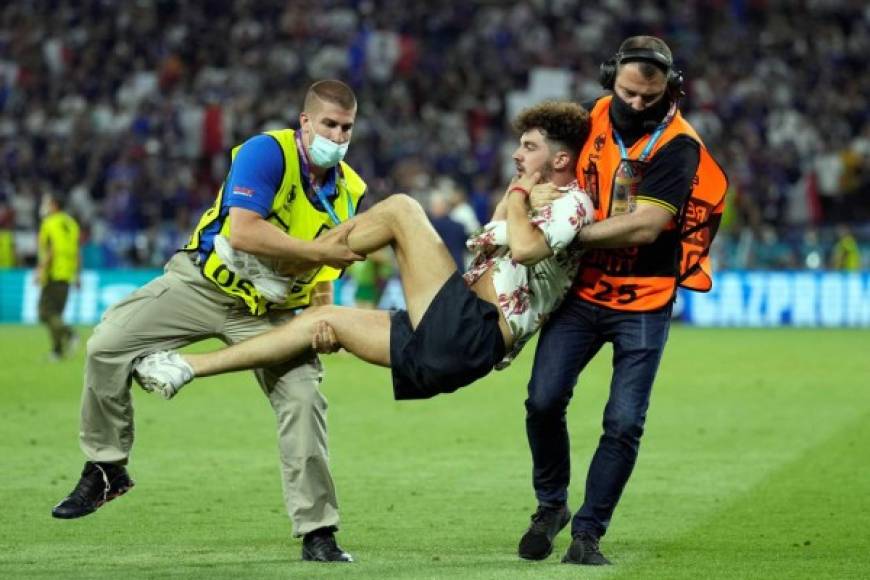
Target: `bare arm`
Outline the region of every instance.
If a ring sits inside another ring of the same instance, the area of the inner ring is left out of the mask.
[[[502,197],[497,204],[490,221],[499,221],[507,219],[507,203],[510,190],[518,183],[518,178],[513,176]]]
[[[250,253],[269,258],[290,259],[303,259],[310,260],[314,258],[314,250],[312,242],[295,238],[286,234],[255,212],[239,207],[230,207],[231,228],[230,243],[233,249]]]
[[[532,265],[553,254],[542,231],[529,221],[529,206],[527,194],[540,179],[540,173],[536,172],[531,175],[526,175],[510,185],[505,199],[508,243],[513,260],[524,265]]]
[[[312,340],[312,349],[319,354],[330,354],[338,351],[341,347],[334,329],[325,321],[321,321],[316,324]],[[330,281],[316,284],[312,293],[310,305],[313,307],[320,306],[328,306],[334,303],[334,284]]]
[[[239,207],[232,207],[229,212],[232,222],[230,242],[233,249],[268,258],[281,259],[280,273],[295,274],[304,272],[321,265],[327,265],[338,269],[342,269],[363,257],[353,252],[347,247],[346,238],[328,238],[309,241],[292,237],[265,220],[258,213]]]
[[[549,182],[536,185],[532,187],[529,197],[529,203],[531,208],[535,209],[551,203],[565,195],[565,190]]]
[[[496,206],[491,221],[506,220],[507,218],[507,194],[500,199],[500,200]]]
[[[557,186],[550,182],[531,185],[529,199],[529,205],[534,209],[548,204],[565,195],[565,191]],[[515,178],[508,187],[504,195],[497,205],[491,221],[507,219],[507,199],[509,191],[517,181]]]
[[[668,224],[673,219],[673,215],[665,209],[656,205],[640,203],[632,213],[611,217],[589,225],[580,230],[577,235],[577,241],[586,247],[601,248],[622,248],[649,244],[655,241]]]
[[[553,254],[542,231],[530,223],[528,218],[529,206],[525,194],[515,191],[508,196],[507,203],[507,220],[508,242],[512,257],[515,261],[527,266],[532,265]]]

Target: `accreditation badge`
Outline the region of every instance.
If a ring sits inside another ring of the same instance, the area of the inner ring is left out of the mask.
[[[636,199],[646,163],[642,161],[622,158],[615,172],[611,198],[611,207],[610,216],[621,215],[633,212],[636,206]]]

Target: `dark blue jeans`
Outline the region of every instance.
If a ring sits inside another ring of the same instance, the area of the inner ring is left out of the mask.
[[[579,375],[605,342],[613,342],[613,371],[608,402],[604,411],[603,432],[588,471],[584,502],[572,520],[572,535],[584,531],[599,537],[605,533],[615,508],[636,461],[652,387],[669,331],[671,308],[645,313],[618,312],[596,306],[570,295],[542,329],[537,347],[532,375],[528,388],[526,427],[533,460],[533,482],[538,502],[542,505],[558,505],[567,503],[570,475],[570,458],[566,411]]]

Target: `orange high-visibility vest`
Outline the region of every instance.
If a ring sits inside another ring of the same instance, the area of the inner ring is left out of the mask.
[[[664,307],[673,300],[678,285],[691,290],[707,292],[712,288],[712,272],[709,256],[710,246],[720,223],[727,183],[726,175],[709,153],[698,135],[678,111],[654,146],[647,161],[678,135],[687,135],[700,144],[700,159],[689,198],[655,244],[648,246],[613,249],[591,248],[584,254],[573,289],[581,299],[612,309],[630,311],[649,311]],[[611,216],[613,184],[621,156],[619,148],[614,141],[609,109],[612,96],[598,99],[590,114],[591,129],[576,166],[577,180],[594,201],[597,222]],[[636,160],[651,137],[647,134],[627,149],[629,157]]]

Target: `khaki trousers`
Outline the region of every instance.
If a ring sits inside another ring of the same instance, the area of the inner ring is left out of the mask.
[[[292,318],[292,312],[279,312],[258,317],[249,314],[241,301],[223,293],[201,275],[188,254],[179,252],[167,263],[164,274],[138,290],[109,309],[88,342],[81,418],[80,447],[89,460],[127,464],[134,437],[133,407],[131,393],[131,367],[134,358],[153,351],[178,348],[207,338],[216,337],[230,344],[261,333]],[[255,371],[258,381],[276,413],[285,503],[296,536],[324,526],[339,526],[336,494],[328,463],[326,420],[327,401],[318,389],[323,370],[314,356]]]

